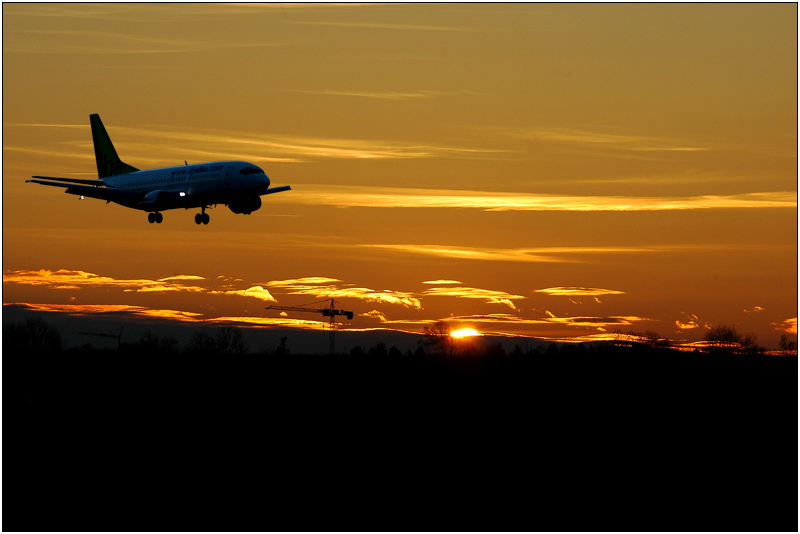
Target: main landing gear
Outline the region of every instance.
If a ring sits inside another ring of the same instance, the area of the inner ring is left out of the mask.
[[[162,223],[163,219],[163,215],[157,212],[152,212],[148,214],[148,219],[149,223]]]
[[[199,225],[201,223],[206,225],[209,223],[210,219],[209,215],[205,213],[205,207],[201,207],[202,213],[200,214],[196,214],[195,217],[195,223]]]

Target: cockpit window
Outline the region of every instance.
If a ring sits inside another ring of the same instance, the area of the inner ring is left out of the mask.
[[[264,174],[264,172],[262,169],[255,167],[247,167],[239,171],[242,175],[259,174]]]

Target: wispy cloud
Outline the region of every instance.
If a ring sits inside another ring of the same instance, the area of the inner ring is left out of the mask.
[[[798,334],[797,323],[797,317],[793,317],[785,320],[779,323],[771,323],[775,328],[775,330],[793,334]]]
[[[15,303],[12,305],[22,306],[32,311],[39,312],[53,312],[66,313],[73,316],[90,316],[100,314],[127,314],[144,318],[161,319],[168,319],[194,322],[203,314],[178,310],[150,308],[142,306],[127,305],[89,304],[62,304],[40,303]]]
[[[431,281],[424,281],[421,283],[428,285],[460,285],[462,282],[454,280],[433,280]]]
[[[256,162],[265,161],[297,162],[316,159],[408,159],[450,157],[466,157],[471,158],[493,156],[504,151],[490,149],[371,139],[351,139],[308,136],[293,136],[277,134],[245,135],[238,132],[220,132],[188,131],[170,126],[153,125],[142,128],[114,127],[118,131],[124,131],[142,154],[152,153],[154,149],[163,153],[165,145],[161,140],[168,139],[170,150],[178,154],[185,154],[192,150],[199,157],[218,159],[225,157],[236,157]]]
[[[545,262],[580,263],[588,261],[582,257],[595,255],[694,252],[701,250],[729,250],[746,248],[745,244],[734,246],[713,244],[687,245],[652,245],[644,247],[615,246],[569,247],[536,247],[515,249],[511,248],[471,247],[448,245],[410,244],[358,244],[357,247],[382,249],[407,254],[425,255],[453,259],[541,263]],[[580,291],[591,291],[593,288],[550,288],[540,291],[555,294],[559,289],[564,295],[564,291],[573,290],[573,295],[584,294]],[[437,281],[423,283],[432,284]],[[455,281],[449,283],[461,283]],[[603,293],[592,293],[598,295]]]
[[[547,323],[554,323],[572,326],[591,327],[597,328],[600,327],[607,327],[628,326],[638,322],[649,321],[649,319],[637,316],[616,316],[594,317],[590,316],[574,317],[560,317],[552,316],[547,319]]]
[[[255,298],[267,302],[277,302],[277,300],[271,295],[269,291],[260,286],[256,286],[243,290],[212,291],[209,294],[215,294],[236,295]]]
[[[667,151],[693,152],[710,150],[706,147],[688,145],[672,139],[649,136],[625,134],[588,130],[560,128],[552,128],[514,132],[519,136],[528,139],[540,141],[546,141],[588,146],[600,146],[625,151],[642,151],[646,152]]]
[[[552,287],[554,288],[549,288],[534,290],[536,292],[557,296],[592,296],[615,295],[624,294],[624,291],[597,288],[575,287]]]
[[[683,330],[690,330],[698,328],[702,326],[708,327],[708,323],[699,319],[697,315],[684,312],[681,312],[681,317],[675,321],[675,325],[678,329]]]
[[[486,211],[566,211],[589,212],[614,211],[626,212],[649,211],[668,211],[722,209],[797,208],[797,191],[759,192],[731,195],[708,195],[685,197],[582,196],[533,194],[479,191],[368,187],[362,186],[335,186],[306,184],[302,186],[302,193],[282,198],[280,202],[293,204],[375,208],[442,208],[475,209]]]
[[[446,287],[436,287],[425,290],[423,294],[427,296],[450,297],[474,299],[478,299],[493,304],[502,304],[508,306],[513,310],[517,310],[513,302],[515,300],[525,299],[525,296],[511,294],[501,291],[483,289],[459,286],[448,286]]]
[[[547,262],[566,261],[546,252],[541,252],[541,249],[505,249],[481,247],[464,247],[444,245],[397,244],[360,244],[358,247],[384,249],[404,253],[428,255],[437,257],[474,260],[501,261],[528,262]],[[433,284],[437,281],[423,283]]]
[[[329,26],[351,28],[373,29],[380,30],[415,31],[454,32],[475,32],[484,30],[461,27],[434,25],[406,24],[398,23],[362,22],[340,22],[318,21],[300,21],[295,24],[302,24],[322,26]]]
[[[209,295],[222,295],[254,298],[264,302],[278,302],[269,290],[285,294],[300,295],[304,294],[319,298],[351,298],[385,304],[393,304],[416,309],[422,309],[421,301],[409,292],[389,290],[376,290],[345,283],[338,279],[326,277],[310,277],[273,281],[240,289],[236,287],[240,280],[234,280],[232,284],[224,277],[209,281],[202,277],[193,275],[177,275],[156,280],[144,279],[119,279],[78,270],[63,269],[54,271],[44,269],[39,271],[23,270],[8,270],[3,273],[3,284],[14,284],[46,287],[57,290],[66,289],[74,290],[84,288],[117,288],[124,293],[173,292],[203,293]]]
[[[345,91],[323,90],[294,90],[295,93],[310,94],[326,96],[338,96],[367,98],[385,100],[412,100],[432,98],[446,95],[447,93],[439,91],[423,90],[411,92],[389,91]]]
[[[41,53],[114,55],[127,54],[166,54],[188,52],[198,52],[211,49],[211,45],[198,42],[165,38],[161,36],[157,37],[90,30],[48,30],[39,29],[35,30],[26,30],[24,34],[39,37],[34,39],[28,39],[24,45],[18,43],[8,51]],[[12,28],[11,33],[16,33]]]
[[[228,316],[214,317],[204,320],[204,323],[228,324],[232,323],[242,325],[276,327],[285,327],[303,329],[315,329],[319,328],[321,321],[289,318],[283,314],[279,317],[243,316]]]
[[[74,289],[82,287],[114,287],[123,289],[124,291],[153,292],[177,291],[204,292],[204,288],[194,285],[185,285],[180,282],[189,281],[205,280],[201,277],[193,276],[176,276],[158,280],[140,279],[117,279],[83,271],[62,269],[55,271],[42,269],[37,271],[25,270],[8,270],[3,272],[3,283],[39,286],[46,286],[56,289]]]
[[[264,285],[286,294],[301,295],[308,295],[322,299],[352,298],[372,302],[388,304],[394,304],[417,309],[423,308],[420,301],[409,292],[386,290],[381,291],[360,287],[355,287],[351,284],[347,284],[337,279],[322,277],[311,277],[307,278],[272,281]]]
[[[89,288],[117,288],[126,293],[134,292],[139,293],[178,292],[203,293],[214,295],[235,295],[275,302],[269,291],[260,286],[256,286],[241,290],[231,288],[222,290],[197,284],[207,282],[204,277],[193,275],[177,275],[156,280],[144,279],[119,279],[78,270],[61,269],[54,271],[42,269],[37,271],[25,270],[8,270],[3,273],[3,284],[13,284],[48,287],[57,290]]]
[[[378,319],[381,323],[387,322],[386,315],[381,312],[377,310],[372,310],[365,313],[359,314],[359,317],[365,317],[374,319]]]

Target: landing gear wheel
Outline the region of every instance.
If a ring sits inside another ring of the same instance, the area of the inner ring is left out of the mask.
[[[205,226],[206,225],[208,224],[210,220],[210,216],[207,214],[203,214],[202,217],[202,222]]]
[[[195,217],[195,223],[199,225],[200,224],[201,224],[204,218],[204,216],[200,214],[196,214]]]
[[[163,215],[159,213],[156,213],[155,216],[155,222],[159,224],[162,223],[163,219]]]
[[[156,221],[156,214],[151,212],[151,213],[148,214],[148,222],[152,224],[153,223]]]

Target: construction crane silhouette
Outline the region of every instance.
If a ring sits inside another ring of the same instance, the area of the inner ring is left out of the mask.
[[[354,311],[347,311],[340,309],[336,309],[335,306],[338,302],[331,298],[329,307],[323,308],[311,308],[304,306],[295,307],[291,306],[278,306],[276,305],[265,307],[269,310],[292,311],[314,313],[321,313],[323,317],[329,317],[330,354],[334,354],[335,344],[334,346],[335,316],[346,316],[348,320],[352,320],[354,315]],[[329,301],[325,300],[315,302],[308,305],[317,304]],[[323,334],[324,332],[324,321],[323,323]]]
[[[96,333],[90,332],[79,332],[80,335],[86,335],[100,337],[105,337],[117,339],[118,349],[119,350],[121,344],[121,340],[122,332],[124,327],[121,327],[118,334],[114,335],[115,334]]]

